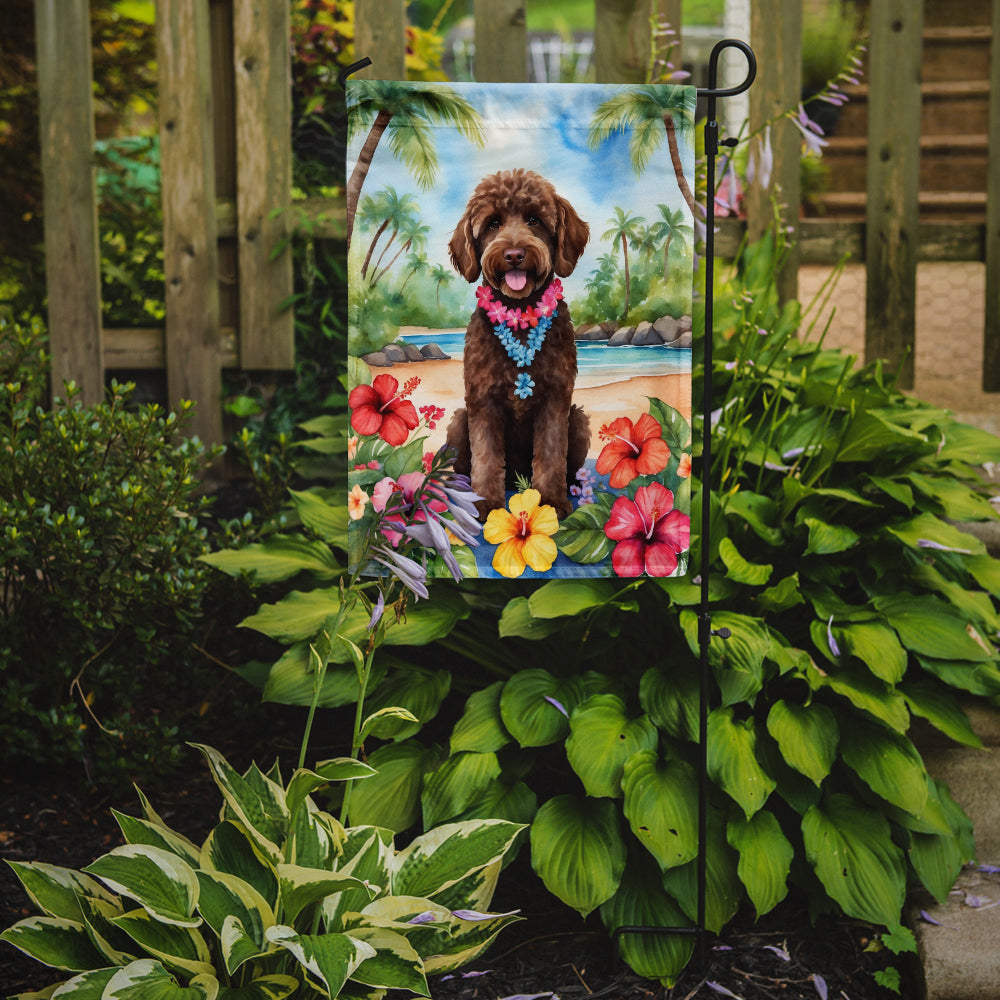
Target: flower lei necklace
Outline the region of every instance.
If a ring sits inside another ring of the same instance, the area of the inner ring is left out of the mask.
[[[564,297],[561,281],[554,277],[536,304],[523,309],[507,307],[494,299],[492,289],[485,284],[476,290],[478,305],[485,310],[489,319],[494,324],[493,330],[508,355],[518,368],[529,368],[541,347],[557,313],[558,302]],[[524,399],[532,395],[535,384],[528,372],[519,372],[516,378],[514,392],[519,398]],[[530,331],[526,341],[522,343],[514,334],[517,329]]]

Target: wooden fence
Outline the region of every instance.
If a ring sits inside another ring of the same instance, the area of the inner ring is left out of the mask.
[[[292,314],[281,306],[292,290],[291,254],[284,246],[292,232],[291,191],[289,0],[157,0],[157,17],[166,286],[166,329],[121,331],[101,329],[87,0],[36,0],[53,386],[73,378],[87,401],[100,399],[107,369],[166,369],[169,401],[189,398],[198,402],[196,432],[204,441],[222,441],[221,369],[282,370],[293,366]],[[986,261],[983,386],[1000,392],[1000,30],[1000,0],[993,0],[987,211],[985,223],[921,223],[918,217],[921,1],[871,0],[867,204],[866,221],[804,220],[786,209],[784,223],[793,230],[797,244],[780,281],[784,296],[794,296],[799,263],[837,261],[845,253],[865,262],[867,273],[866,355],[897,363],[910,351],[903,379],[912,381],[917,261]],[[753,0],[751,31],[760,71],[750,94],[751,128],[799,102],[802,0]],[[595,69],[601,82],[639,82],[645,77],[652,15],[680,26],[682,0],[595,0]],[[513,82],[527,80],[526,0],[474,0],[477,80]],[[798,206],[800,137],[792,123],[782,120],[772,131],[776,166],[767,189],[748,192],[746,223],[726,219],[716,243],[718,253],[731,253],[746,226],[755,235],[772,219],[771,201]],[[356,51],[375,63],[363,75],[390,79],[404,76],[405,0],[356,0]],[[316,237],[344,238],[343,200],[299,206]]]

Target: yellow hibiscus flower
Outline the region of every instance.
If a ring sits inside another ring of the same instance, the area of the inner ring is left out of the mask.
[[[501,508],[490,511],[484,529],[484,538],[488,543],[498,545],[492,561],[493,568],[503,576],[513,578],[522,575],[526,565],[538,572],[547,572],[557,557],[557,546],[551,537],[558,529],[558,519],[555,509],[549,505],[539,505],[540,495],[537,490],[529,489],[510,498],[509,510]]]

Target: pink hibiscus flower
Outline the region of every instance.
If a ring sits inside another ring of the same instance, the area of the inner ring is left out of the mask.
[[[662,485],[654,482],[637,490],[634,500],[619,496],[613,504],[604,530],[607,537],[618,543],[612,554],[612,567],[619,577],[637,577],[644,573],[650,576],[670,576],[678,568],[678,554],[688,548],[690,543],[690,517],[674,508],[672,492]]]
[[[622,489],[638,476],[655,474],[665,469],[670,457],[670,449],[662,439],[660,424],[648,413],[642,415],[634,426],[628,417],[621,417],[602,427],[599,433],[600,439],[608,441],[596,462],[596,471],[601,475],[610,473],[609,485],[615,489]]]
[[[412,403],[406,397],[419,385],[419,378],[410,378],[400,392],[398,380],[389,374],[379,374],[370,385],[358,385],[351,391],[348,402],[351,410],[351,427],[361,435],[373,435],[377,433],[387,443],[394,447],[404,444],[410,431],[420,423],[417,412]]]

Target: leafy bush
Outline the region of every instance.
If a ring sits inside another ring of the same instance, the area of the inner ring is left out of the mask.
[[[396,988],[429,997],[426,974],[453,970],[478,956],[516,913],[487,913],[502,862],[521,828],[502,821],[449,824],[396,850],[390,831],[361,825],[347,829],[316,806],[310,795],[331,782],[369,778],[373,769],[351,758],[339,758],[297,770],[285,786],[276,767],[264,774],[255,764],[241,776],[217,751],[201,746],[225,803],[220,820],[200,847],[166,825],[140,793],[144,819],[114,813],[127,841],[79,872],[46,864],[14,862],[10,865],[43,915],[27,918],[4,931],[1,938],[52,968],[78,974],[60,986],[58,995],[88,997],[217,997],[221,1000],[297,997],[379,997]]]
[[[908,733],[916,715],[968,747],[979,745],[956,695],[999,696],[1000,562],[952,522],[995,518],[975,465],[1000,459],[1000,440],[898,392],[877,362],[857,370],[851,358],[796,337],[804,322],[798,303],[779,308],[773,280],[783,251],[769,239],[749,247],[716,292],[713,437],[710,594],[713,626],[733,633],[710,644],[708,887],[706,925],[717,932],[745,902],[763,915],[795,887],[807,892],[815,912],[833,909],[887,927],[903,940],[900,915],[907,884],[916,881],[943,899],[973,848],[970,823],[944,786],[929,777]],[[393,640],[403,646],[434,642],[420,665],[417,651],[404,649],[372,683],[368,702],[403,707],[419,720],[375,735],[387,742],[367,749],[378,774],[357,788],[350,802],[352,819],[399,830],[483,816],[530,822],[532,863],[551,892],[584,915],[597,909],[609,929],[636,924],[689,925],[696,919],[699,581],[590,579],[515,586],[513,600],[484,585],[443,589],[410,613]],[[290,645],[280,662],[257,673],[268,699],[304,703],[312,693],[308,660],[309,630],[319,630],[343,543],[329,533],[320,554],[289,534],[281,541],[286,563],[267,544],[251,553],[267,579],[292,579],[298,590],[245,622]],[[691,955],[690,937],[625,936],[622,953],[638,973],[671,982]],[[453,685],[472,692],[447,740],[447,753],[417,737]],[[325,704],[350,704],[358,686],[347,653],[323,683]],[[693,498],[692,565],[700,565],[700,495]],[[315,450],[333,453],[344,427],[331,422]],[[700,398],[703,369],[695,369],[694,397]]]
[[[79,759],[106,773],[150,755],[175,752],[176,732],[147,705],[138,719],[133,702],[155,674],[162,681],[191,664],[187,640],[195,626],[208,576],[197,559],[207,548],[205,531],[197,521],[205,503],[194,499],[199,474],[209,456],[204,446],[184,434],[188,404],[178,414],[165,414],[156,406],[129,409],[130,386],[113,385],[105,403],[83,407],[74,386],[67,385],[67,399],[43,410],[46,359],[40,352],[41,325],[0,324],[0,449],[5,457],[0,466],[0,668],[4,675],[0,735],[6,759],[60,764]]]

